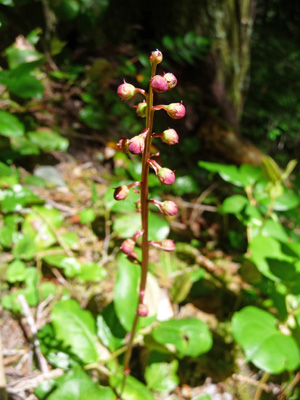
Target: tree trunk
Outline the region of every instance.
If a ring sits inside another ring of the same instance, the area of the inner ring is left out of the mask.
[[[211,79],[207,89],[211,96],[211,100],[218,108],[218,118],[209,115],[200,128],[198,134],[210,151],[213,151],[230,161],[237,163],[261,164],[262,153],[252,144],[240,135],[240,120],[249,83],[250,49],[250,43],[255,11],[255,0],[206,0],[199,16],[199,27],[202,35],[208,37],[212,40],[212,51],[206,61],[206,67],[210,72]]]

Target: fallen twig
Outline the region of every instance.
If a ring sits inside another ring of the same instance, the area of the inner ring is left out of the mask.
[[[37,328],[35,322],[33,318],[28,304],[24,295],[19,293],[18,297],[21,307],[25,317],[26,317],[27,322],[32,335],[34,348],[35,353],[38,361],[39,367],[43,374],[47,374],[49,371],[47,363],[40,349],[40,346],[39,341],[37,337]]]

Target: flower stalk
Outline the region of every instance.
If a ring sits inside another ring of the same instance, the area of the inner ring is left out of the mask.
[[[126,254],[128,259],[135,264],[141,265],[141,275],[138,299],[138,302],[126,352],[124,358],[124,371],[120,394],[120,399],[124,390],[126,381],[126,376],[131,373],[129,366],[133,345],[138,323],[140,317],[146,317],[149,311],[147,306],[144,302],[148,269],[149,255],[149,245],[165,251],[175,251],[175,245],[172,240],[166,239],[160,242],[151,240],[150,242],[148,237],[149,213],[149,203],[154,204],[165,215],[172,216],[177,213],[177,207],[175,203],[171,201],[167,201],[161,202],[157,200],[149,200],[149,194],[148,179],[150,166],[154,171],[162,184],[169,185],[173,184],[175,180],[175,176],[174,172],[167,168],[161,166],[151,158],[150,150],[152,140],[156,137],[160,137],[163,142],[170,144],[176,144],[178,141],[178,136],[176,131],[170,128],[161,134],[157,134],[153,133],[153,124],[154,112],[162,109],[166,111],[171,118],[176,119],[182,118],[185,114],[185,107],[180,103],[173,103],[169,105],[154,106],[153,102],[154,96],[154,92],[160,93],[172,89],[177,83],[177,79],[171,72],[163,75],[156,75],[157,66],[162,60],[162,54],[158,49],[150,54],[151,75],[148,92],[142,89],[135,88],[134,86],[125,82],[118,87],[118,93],[122,100],[127,100],[139,93],[145,97],[144,101],[135,106],[138,116],[146,119],[145,124],[145,128],[141,134],[130,139],[121,139],[118,145],[120,150],[127,153],[138,154],[142,154],[142,164],[141,181],[128,185],[124,185],[116,188],[114,196],[116,200],[123,200],[127,197],[129,190],[132,186],[140,186],[140,200],[138,205],[141,215],[141,221],[142,229],[137,232],[132,238],[127,239],[122,243],[121,248],[122,252]],[[141,249],[142,257],[140,262],[134,249],[137,239],[141,236],[142,239],[141,244]]]

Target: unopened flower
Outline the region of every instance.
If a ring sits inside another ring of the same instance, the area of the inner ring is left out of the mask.
[[[171,185],[174,183],[175,179],[175,175],[173,171],[167,168],[162,168],[158,170],[157,176],[161,183],[165,184],[166,185]]]
[[[178,213],[178,209],[176,204],[175,203],[175,202],[168,200],[169,201],[164,201],[161,206],[161,209],[164,214],[169,216],[173,216],[177,214]]]
[[[120,150],[125,153],[128,153],[129,152],[128,145],[129,140],[123,138],[122,140],[121,138],[117,145]]]
[[[132,240],[136,241],[135,242],[143,235],[144,231],[144,229],[141,229],[136,232],[135,233],[132,238]]]
[[[185,108],[182,103],[170,103],[166,108],[166,110],[169,116],[174,119],[180,119],[184,117],[185,115]]]
[[[141,102],[143,103],[139,103],[137,106],[133,106],[136,108],[136,112],[138,116],[144,118],[146,117],[147,109],[147,105],[145,101]]]
[[[138,135],[129,140],[128,144],[128,148],[131,153],[134,154],[139,154],[143,153],[145,144],[145,140],[143,136],[144,135]]]
[[[158,50],[154,51],[153,51],[150,56],[150,61],[151,65],[156,64],[158,64],[162,62],[163,58],[163,57],[162,53]]]
[[[167,91],[169,88],[167,79],[164,76],[156,75],[151,79],[151,86],[154,91],[158,93],[161,93]]]
[[[166,201],[162,202],[157,200],[152,200],[152,199],[148,201],[158,207],[159,210],[166,215],[171,216],[173,216],[177,214],[178,213],[178,209],[176,204],[172,201]]]
[[[124,83],[119,86],[117,90],[117,94],[123,99],[121,100],[128,100],[132,98],[136,93],[136,88],[131,84],[126,83],[125,79],[124,82]]]
[[[164,168],[159,165],[155,160],[149,159],[148,162],[150,166],[154,169],[155,173],[162,184],[171,185],[174,183],[175,179],[175,175],[173,171],[167,168]]]
[[[124,200],[128,195],[129,194],[129,190],[128,186],[124,185],[123,185],[121,186],[120,186],[115,189],[114,196],[115,200]]]
[[[165,143],[169,144],[170,145],[177,144],[179,140],[179,138],[177,132],[173,129],[168,129],[162,132],[161,140]]]
[[[175,250],[175,244],[173,240],[169,239],[165,239],[165,240],[158,242],[160,241],[149,241],[149,245],[150,243],[152,246],[162,250],[168,251],[170,252]]]
[[[125,239],[127,240],[123,241],[120,247],[121,250],[124,254],[129,255],[132,253],[133,253],[135,245],[135,241],[131,239]]]
[[[169,90],[173,88],[177,85],[177,79],[174,75],[173,73],[166,73],[165,75],[164,73],[164,78],[166,79],[168,84],[168,88]]]
[[[142,303],[138,305],[138,309],[137,311],[138,315],[142,317],[146,317],[148,314],[148,307],[144,304]]]

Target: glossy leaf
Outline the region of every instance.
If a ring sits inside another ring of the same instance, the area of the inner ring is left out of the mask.
[[[65,301],[61,301],[55,304],[51,312],[51,320],[58,340],[61,340],[65,347],[70,349],[71,352],[79,358],[82,362],[86,364],[98,361],[98,352],[96,330],[96,326],[95,321],[89,311],[83,310],[75,300],[67,300]]]
[[[41,99],[43,95],[44,89],[45,89],[41,82],[35,77],[28,74],[24,74],[19,77],[12,77],[7,81],[7,86],[10,92],[19,97],[26,99],[34,98]]]
[[[91,380],[91,378],[81,369],[77,367],[66,374],[57,380],[57,387],[47,398],[47,400],[100,400],[115,400],[116,397],[111,388],[107,387],[101,387]]]
[[[11,189],[0,191],[0,200],[2,211],[7,212],[17,212],[21,211],[24,206],[43,203],[43,201],[30,190],[16,183]]]
[[[161,322],[159,326],[153,330],[153,337],[158,343],[165,344],[170,344],[174,345],[178,353],[179,357],[187,356],[196,357],[210,350],[212,346],[212,336],[206,324],[195,318],[191,318],[189,319],[174,319]]]
[[[239,195],[234,195],[225,199],[221,207],[221,211],[224,213],[230,213],[237,214],[241,212],[244,208],[248,202],[248,200],[245,196]]]
[[[147,387],[142,384],[142,383],[132,376],[128,375],[126,379],[126,382],[123,394],[122,395],[122,400],[154,400],[154,397]],[[110,378],[110,385],[114,387],[119,391],[120,391],[122,383],[122,375],[112,375]]]
[[[0,134],[4,136],[11,137],[20,137],[24,135],[25,130],[24,125],[20,122],[16,116],[6,111],[0,110]]]
[[[294,370],[299,366],[300,360],[299,349],[293,337],[287,336],[280,332],[276,326],[276,320],[274,316],[267,312],[253,306],[249,306],[234,314],[232,321],[233,334],[235,339],[241,346],[245,352],[247,359],[254,363],[255,366],[263,370],[272,374],[278,374],[286,370]]]
[[[124,328],[128,331],[130,331],[132,326],[135,315],[138,302],[138,283],[140,276],[140,268],[128,261],[124,253],[118,259],[118,265],[117,276],[114,288],[114,306],[116,314],[120,322]]]
[[[179,378],[176,373],[178,369],[178,360],[174,360],[170,362],[153,363],[146,367],[145,374],[145,378],[148,388],[155,391],[160,392],[170,392],[175,389],[175,388],[179,383]]]
[[[20,260],[14,260],[9,266],[6,272],[6,277],[7,281],[11,283],[24,281],[26,276],[26,265]]]

